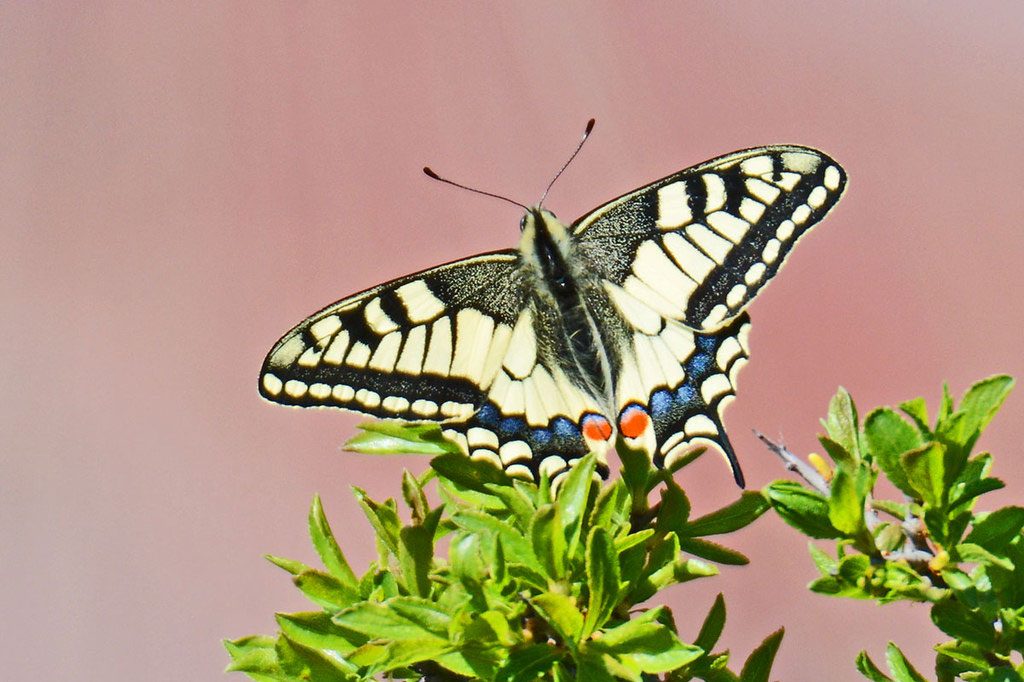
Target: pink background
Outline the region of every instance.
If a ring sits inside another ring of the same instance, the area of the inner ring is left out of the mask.
[[[307,608],[284,574],[260,559],[265,551],[312,561],[304,519],[313,492],[318,491],[356,566],[366,567],[372,538],[347,489],[354,483],[379,496],[396,494],[400,468],[423,469],[417,458],[374,459],[337,452],[358,418],[338,412],[300,412],[263,403],[255,379],[264,354],[279,335],[310,311],[358,289],[447,259],[515,244],[519,214],[513,207],[433,183],[419,173],[424,163],[461,181],[534,202],[591,115],[599,121],[589,145],[556,187],[547,204],[566,220],[644,182],[733,149],[782,141],[820,146],[841,161],[852,177],[846,197],[825,224],[799,247],[785,273],[753,304],[753,359],[726,420],[753,488],[783,474],[749,432],[754,427],[784,438],[798,453],[816,449],[817,422],[837,385],[844,384],[864,408],[923,394],[932,402],[945,378],[958,395],[971,381],[999,371],[1022,376],[1024,217],[1024,10],[1020,3],[688,3],[347,4],[193,3],[141,6],[134,3],[6,3],[0,13],[0,291],[3,403],[0,490],[0,655],[6,680],[217,680],[227,660],[219,638],[273,630],[272,612]],[[775,678],[856,680],[852,658],[863,647],[879,658],[888,639],[900,642],[923,670],[931,669],[930,645],[941,640],[922,607],[879,607],[809,595],[803,586],[815,576],[803,539],[770,516],[730,541],[751,556],[753,566],[671,590],[671,603],[690,637],[717,590],[725,591],[730,613],[724,641],[741,660],[768,631],[787,626]],[[1024,394],[1018,390],[984,439],[1009,487],[988,504],[1021,501]],[[701,512],[737,494],[719,459],[708,458],[680,475]]]

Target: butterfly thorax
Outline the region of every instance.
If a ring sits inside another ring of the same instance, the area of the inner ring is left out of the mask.
[[[529,282],[538,339],[546,339],[552,347],[539,349],[552,357],[570,357],[573,361],[566,368],[574,379],[589,387],[593,395],[601,399],[610,414],[614,405],[614,376],[617,363],[607,341],[608,330],[598,322],[603,318],[595,308],[606,297],[596,274],[584,267],[584,262],[574,253],[575,245],[568,227],[549,211],[535,206],[523,217],[520,249],[525,282]]]

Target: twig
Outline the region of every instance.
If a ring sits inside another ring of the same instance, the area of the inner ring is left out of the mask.
[[[823,476],[812,466],[792,453],[781,443],[775,443],[758,431],[752,430],[756,437],[764,443],[766,447],[782,459],[786,469],[794,472],[815,490],[827,496],[830,494],[830,486]]]

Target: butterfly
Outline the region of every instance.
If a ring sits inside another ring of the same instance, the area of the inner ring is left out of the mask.
[[[712,446],[724,455],[740,487],[744,477],[721,420],[724,407],[734,398],[737,374],[748,358],[749,303],[779,271],[796,242],[831,210],[845,189],[846,172],[824,153],[807,147],[779,145],[737,151],[668,176],[623,195],[566,224],[540,205],[524,207],[518,247],[469,257],[396,279],[347,297],[306,318],[278,341],[264,361],[259,384],[261,395],[272,402],[304,407],[336,407],[384,418],[439,422],[444,434],[472,458],[490,462],[514,476],[557,478],[588,452],[597,452],[602,473],[607,473],[606,453],[618,434],[628,446],[648,453],[656,466],[669,467],[697,446]]]

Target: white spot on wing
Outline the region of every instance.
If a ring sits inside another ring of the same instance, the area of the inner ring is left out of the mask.
[[[769,264],[774,263],[779,254],[781,243],[776,239],[772,239],[767,242],[762,255],[764,261]]]
[[[785,152],[781,154],[782,161],[785,168],[796,173],[807,174],[813,173],[819,166],[821,159],[816,155],[805,152]]]
[[[419,375],[422,369],[422,364],[426,349],[426,326],[418,325],[409,331],[402,347],[401,355],[396,365],[396,369],[401,372],[412,375]]]
[[[369,367],[375,370],[389,372],[394,369],[402,339],[401,331],[394,331],[385,335],[378,345],[369,362]]]
[[[412,403],[411,410],[414,414],[425,417],[432,417],[437,414],[439,407],[434,401],[419,399]]]
[[[683,273],[670,259],[662,248],[655,241],[646,241],[638,248],[632,268],[638,277],[653,290],[658,292],[665,291],[668,295],[670,300],[686,301],[697,287],[697,283]]]
[[[680,363],[685,362],[692,354],[695,349],[695,344],[693,332],[679,325],[668,323],[660,335],[665,342],[675,358]]]
[[[370,348],[365,344],[361,342],[355,342],[350,350],[346,358],[346,364],[356,367],[365,367],[370,358]]]
[[[382,310],[380,297],[374,297],[366,306],[364,310],[364,316],[368,325],[377,333],[383,335],[398,329],[398,325]]]
[[[734,309],[738,307],[743,300],[747,293],[747,287],[742,284],[734,285],[727,295],[726,302],[727,306]]]
[[[280,378],[271,373],[268,373],[263,375],[263,386],[266,392],[272,396],[276,396],[280,394],[283,388],[283,383]]]
[[[720,236],[703,225],[695,223],[685,227],[686,233],[697,246],[717,263],[722,264],[731,249],[733,244]]]
[[[716,263],[678,233],[669,233],[663,236],[663,243],[681,269],[691,278],[698,282],[702,282],[715,267]]]
[[[322,356],[323,362],[334,365],[340,365],[344,358],[350,339],[349,334],[347,330],[341,330],[336,336]]]
[[[735,358],[743,355],[743,351],[739,343],[735,337],[729,337],[723,341],[716,353],[716,363],[719,368],[723,370],[727,370],[730,364]]]
[[[442,317],[432,324],[426,359],[423,366],[423,371],[447,377],[451,365],[452,353],[451,322],[449,317]]]
[[[824,173],[824,184],[827,189],[831,191],[838,189],[841,177],[840,173],[837,167],[833,166],[829,166]]]
[[[746,197],[741,200],[739,209],[740,216],[749,223],[753,224],[758,222],[761,218],[766,208],[762,203]]]
[[[745,182],[747,190],[751,195],[767,205],[771,205],[777,199],[781,192],[778,188],[771,185],[758,178],[748,178]]]
[[[744,280],[748,286],[752,286],[758,283],[764,277],[766,270],[765,264],[759,262],[750,267],[744,277]]]
[[[395,290],[406,309],[406,314],[410,321],[417,323],[426,322],[432,320],[445,311],[445,305],[436,297],[423,280],[416,280],[400,286]]]
[[[703,381],[701,388],[701,393],[702,397],[706,403],[710,404],[719,396],[732,392],[732,387],[727,377],[723,374],[714,374]]]
[[[350,386],[342,384],[338,384],[333,387],[332,392],[332,397],[336,400],[344,403],[351,402],[355,395],[355,390]]]
[[[792,235],[795,229],[795,223],[791,220],[787,219],[787,220],[782,221],[776,231],[776,237],[782,241],[787,241]]]
[[[660,188],[657,193],[658,207],[658,218],[656,222],[659,228],[665,230],[678,228],[692,220],[692,214],[688,204],[688,195],[686,189],[686,182],[678,181]]]
[[[302,341],[299,335],[295,335],[283,342],[274,352],[270,358],[270,365],[277,367],[287,367],[294,363],[306,349],[306,345]]]
[[[746,159],[740,163],[740,167],[743,172],[748,175],[755,176],[771,173],[773,168],[772,159],[768,156],[764,155],[760,155]]]
[[[631,326],[641,332],[652,335],[660,332],[663,318],[654,310],[634,297],[623,289],[605,280],[603,284],[612,301],[620,313]]]
[[[749,224],[744,220],[724,211],[717,211],[707,216],[706,222],[711,227],[734,243],[739,243],[745,236],[749,228]]]
[[[310,326],[310,331],[313,336],[319,340],[330,337],[338,331],[342,327],[340,319],[338,315],[330,315],[317,321]]]
[[[520,315],[513,329],[508,345],[508,350],[503,360],[503,366],[513,377],[524,378],[529,375],[536,363],[537,343],[534,334],[532,313],[528,310],[524,310]]]
[[[293,379],[286,382],[284,386],[284,390],[286,394],[293,398],[298,398],[304,395],[307,391],[307,384],[301,381]]]
[[[466,433],[470,446],[476,448],[476,447],[487,446],[497,450],[499,443],[497,435],[491,430],[479,427],[471,427]]]
[[[686,422],[684,428],[686,434],[691,437],[700,435],[709,436],[714,436],[718,435],[718,429],[712,420],[704,414],[691,416]]]
[[[718,210],[724,206],[726,202],[726,191],[724,182],[718,174],[711,173],[701,175],[705,185],[706,195],[705,212],[709,213]]]
[[[500,446],[499,453],[502,463],[507,467],[511,464],[520,461],[529,461],[532,457],[532,451],[528,444],[521,440],[513,440]]]
[[[819,208],[824,204],[827,197],[827,190],[821,186],[816,186],[811,192],[807,200],[808,205],[812,208]]]

